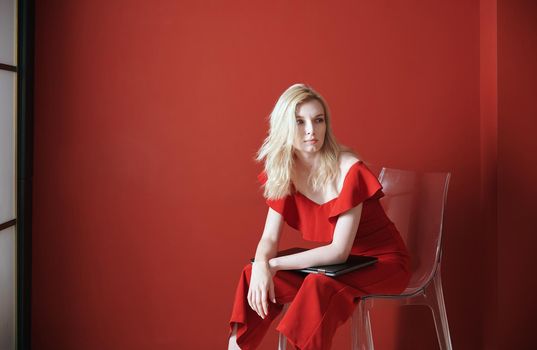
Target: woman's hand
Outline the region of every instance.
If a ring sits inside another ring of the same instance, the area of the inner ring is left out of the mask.
[[[268,314],[268,298],[274,303],[276,302],[275,298],[273,277],[276,272],[276,269],[270,266],[268,262],[259,261],[261,262],[253,262],[252,265],[251,275],[249,289],[247,298],[250,306],[253,310],[257,312],[260,317],[264,319]]]

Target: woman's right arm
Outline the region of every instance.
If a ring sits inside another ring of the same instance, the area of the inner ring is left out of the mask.
[[[269,207],[264,229],[262,236],[258,244],[253,264],[248,295],[248,301],[252,309],[258,313],[260,317],[264,318],[268,313],[268,298],[275,302],[274,288],[272,278],[275,272],[269,267],[269,260],[276,256],[280,237],[283,226],[283,216]]]
[[[283,227],[283,219],[282,215],[277,212],[269,207],[265,224],[264,230],[261,238],[257,246],[255,257],[256,262],[267,262],[272,258],[276,256],[279,241],[281,232]]]

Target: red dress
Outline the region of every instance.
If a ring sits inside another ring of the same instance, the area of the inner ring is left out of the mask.
[[[305,240],[329,244],[332,239],[338,216],[363,202],[362,213],[351,253],[375,256],[379,259],[376,264],[336,277],[280,270],[273,277],[276,303],[269,302],[268,316],[263,319],[249,306],[247,299],[251,270],[251,264],[247,264],[243,269],[236,292],[230,323],[230,336],[232,331],[233,323],[238,323],[237,342],[241,350],[248,350],[257,348],[272,322],[282,310],[283,304],[290,303],[289,308],[277,327],[297,349],[330,349],[335,330],[349,318],[361,296],[370,294],[391,293],[398,294],[405,290],[410,278],[410,257],[403,241],[397,229],[387,216],[379,202],[379,198],[383,197],[382,185],[361,160],[352,165],[345,176],[342,189],[338,197],[322,204],[318,204],[297,191],[279,200],[265,200],[268,205],[283,216],[288,225],[300,231]],[[266,182],[266,175],[264,171],[257,176],[261,183]]]

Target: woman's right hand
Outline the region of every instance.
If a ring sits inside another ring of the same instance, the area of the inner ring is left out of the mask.
[[[273,278],[274,272],[270,267],[268,262],[263,262],[253,262],[252,265],[251,275],[249,289],[247,298],[250,306],[253,310],[257,312],[260,317],[264,319],[268,314],[268,299],[275,303],[275,298]]]

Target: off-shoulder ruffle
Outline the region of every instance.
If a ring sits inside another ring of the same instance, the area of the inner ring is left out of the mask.
[[[351,166],[345,180],[340,194],[331,208],[328,218],[330,220],[336,220],[339,215],[355,207],[366,200],[380,198],[385,195],[382,191],[382,186],[377,178],[361,160]]]

